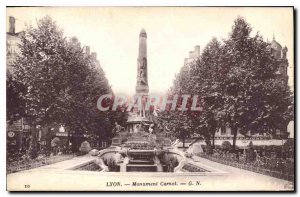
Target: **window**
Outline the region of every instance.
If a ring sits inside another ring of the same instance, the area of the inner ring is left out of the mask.
[[[222,126],[221,129],[221,135],[225,135],[226,131],[226,130],[225,126]]]

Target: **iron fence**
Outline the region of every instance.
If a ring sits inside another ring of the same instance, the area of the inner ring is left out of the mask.
[[[218,158],[210,155],[202,154],[199,156],[210,160],[215,162],[227,165],[238,168],[266,175],[281,179],[290,181],[294,181],[294,174],[288,174],[278,171],[272,171],[272,170],[259,167],[247,164],[230,161],[227,160],[222,158]]]
[[[7,164],[7,174],[8,174],[25,170],[27,170],[43,166],[48,165],[66,160],[73,158],[75,155],[73,154],[71,155],[60,155],[48,157],[41,158],[33,160],[21,160],[13,162]]]

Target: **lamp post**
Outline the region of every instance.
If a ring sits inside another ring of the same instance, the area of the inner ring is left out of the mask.
[[[246,152],[246,145],[249,141],[245,139],[243,140],[242,141],[243,145],[244,143],[244,148],[243,153],[245,156]]]
[[[280,133],[281,135],[281,139],[282,143],[281,150],[281,158],[283,158],[283,143],[284,145],[283,140],[283,133],[282,129]]]

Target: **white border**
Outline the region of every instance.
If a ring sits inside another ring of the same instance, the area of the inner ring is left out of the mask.
[[[5,35],[6,6],[295,6],[296,12],[299,7],[299,0],[272,0],[274,1],[260,0],[245,1],[235,0],[229,0],[225,1],[219,0],[203,0],[199,2],[195,0],[153,0],[149,1],[129,0],[112,0],[108,1],[100,0],[51,0],[41,0],[43,1],[35,0],[2,0],[0,3],[0,38],[0,56],[1,68],[0,77],[1,81],[0,86],[1,95],[0,116],[1,136],[0,138],[2,146],[1,151],[1,162],[3,167],[0,170],[1,182],[1,196],[7,196],[11,194],[6,191],[6,139],[5,135],[6,125],[5,121],[6,119],[6,108],[5,110],[6,100],[5,96],[6,88],[5,84],[6,74],[6,64],[5,60],[6,50],[6,33]],[[261,193],[263,194],[254,194],[257,196],[273,195],[272,193],[268,194]],[[299,163],[299,151],[296,152],[297,164]],[[295,28],[299,27],[299,20],[295,20]],[[105,194],[100,195],[121,195],[119,194],[107,193]],[[296,62],[300,62],[297,55],[295,52]],[[64,194],[58,193],[54,193],[55,196],[61,196]],[[197,195],[216,195],[210,193],[206,194],[196,194]],[[135,193],[134,195],[140,195],[146,193]],[[299,75],[299,69],[295,69],[297,70],[296,76]],[[41,193],[37,195],[48,195],[50,194]],[[298,86],[294,91],[298,92],[299,88]],[[164,195],[165,193],[154,194],[157,195]],[[298,40],[297,38],[296,49],[298,46]],[[28,195],[27,193],[17,195]],[[299,189],[299,184],[295,187]],[[128,195],[132,195],[131,193],[125,193]],[[243,192],[238,195],[242,196]],[[296,121],[298,123],[299,116]],[[79,194],[83,196],[87,194]],[[296,183],[299,183],[298,178]],[[167,195],[174,195],[170,193]],[[294,36],[297,37],[298,33]],[[297,67],[296,63],[294,67]],[[181,195],[183,194],[179,193],[177,194]]]

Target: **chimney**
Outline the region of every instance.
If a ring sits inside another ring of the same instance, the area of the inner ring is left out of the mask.
[[[188,58],[184,58],[184,64],[185,66],[188,62]]]
[[[9,16],[9,33],[14,34],[15,34],[15,18],[13,16]]]
[[[78,42],[78,38],[74,36],[74,37],[71,38],[71,40],[73,43],[77,43]]]
[[[97,53],[96,52],[92,52],[91,55],[93,60],[96,60],[97,58]]]
[[[189,54],[189,58],[194,58],[194,51],[190,51]]]
[[[91,47],[87,46],[85,48],[85,53],[88,55],[90,55],[90,48]]]
[[[200,57],[200,46],[198,45],[196,45],[194,49],[195,51],[195,56],[196,58]]]

